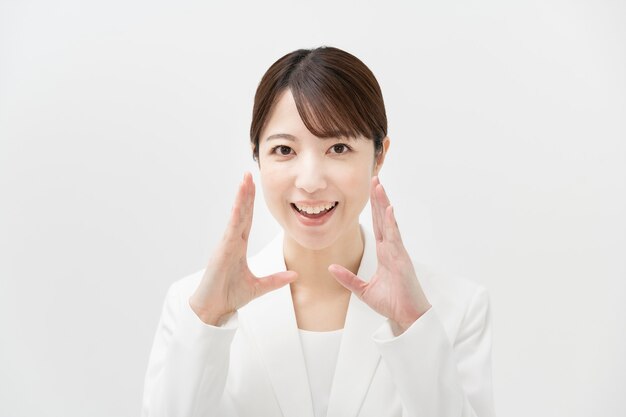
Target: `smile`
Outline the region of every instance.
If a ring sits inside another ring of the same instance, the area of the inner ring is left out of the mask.
[[[330,211],[339,202],[330,202],[324,204],[310,205],[298,203],[292,203],[293,207],[294,205],[298,211],[302,213],[313,214],[317,214],[326,211]]]
[[[312,207],[313,206],[305,206],[299,207],[292,203],[291,206],[295,213],[297,218],[304,224],[308,226],[315,226],[323,224],[329,219],[339,203],[338,202],[334,202],[325,205]]]

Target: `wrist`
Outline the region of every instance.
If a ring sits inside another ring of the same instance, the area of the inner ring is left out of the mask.
[[[235,311],[225,311],[217,309],[208,309],[199,307],[194,303],[192,298],[190,298],[188,304],[192,310],[201,321],[208,325],[216,326],[218,327],[224,324],[232,315]]]
[[[393,333],[396,337],[402,334],[414,323],[424,314],[432,307],[429,303],[428,306],[422,311],[416,312],[413,314],[411,316],[396,320],[392,319],[391,322],[391,328]]]

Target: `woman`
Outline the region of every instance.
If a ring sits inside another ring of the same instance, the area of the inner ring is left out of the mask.
[[[283,231],[254,257],[247,259],[247,242],[252,222],[255,186],[249,173],[244,174],[224,237],[206,268],[173,284],[169,289],[151,353],[145,383],[143,416],[283,416],[288,417],[493,416],[490,357],[491,345],[489,302],[486,289],[462,278],[439,274],[413,262],[403,245],[392,207],[378,176],[390,144],[382,93],[371,71],[357,57],[336,48],[326,47],[296,51],[282,57],[267,70],[256,91],[251,129],[252,153],[258,164],[267,206]],[[371,204],[373,233],[359,224],[359,215],[369,198]]]

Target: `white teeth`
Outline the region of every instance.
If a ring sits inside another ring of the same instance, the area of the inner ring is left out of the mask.
[[[335,202],[324,205],[314,206],[307,206],[294,204],[298,210],[305,212],[308,214],[317,214],[321,212],[321,211],[328,210],[332,208],[336,205],[336,202]]]

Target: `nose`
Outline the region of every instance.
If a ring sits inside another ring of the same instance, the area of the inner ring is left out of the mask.
[[[314,193],[317,191],[325,189],[327,185],[325,177],[325,171],[322,162],[313,156],[309,156],[305,158],[301,158],[300,164],[296,168],[297,172],[296,173],[295,187],[303,190],[310,194]]]

